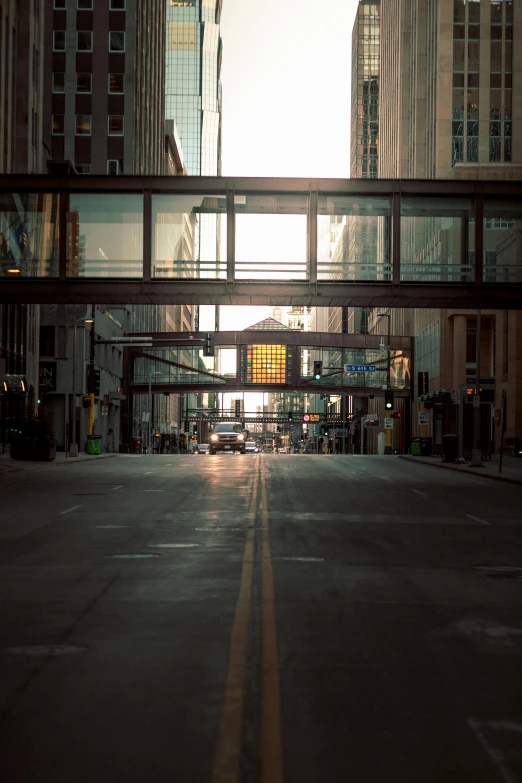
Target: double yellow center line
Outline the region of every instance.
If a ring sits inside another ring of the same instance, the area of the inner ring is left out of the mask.
[[[259,783],[284,783],[283,771],[280,692],[273,573],[271,556],[266,477],[260,459],[248,510],[248,519],[261,525],[261,569],[262,579],[261,602],[262,638],[261,661],[261,707],[258,744],[259,758]],[[240,783],[243,736],[244,705],[247,683],[248,641],[251,616],[254,561],[254,529],[249,529],[246,536],[239,592],[232,630],[228,665],[219,732],[213,768],[212,783]]]

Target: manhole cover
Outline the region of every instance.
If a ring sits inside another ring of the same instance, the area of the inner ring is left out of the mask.
[[[274,557],[273,560],[276,561],[282,561],[303,562],[323,562],[325,558],[307,557]]]
[[[5,649],[3,652],[7,654],[35,656],[59,656],[84,652],[88,649],[86,647],[66,645],[24,645],[26,646],[13,647]]]
[[[159,557],[160,555],[156,553],[121,553],[117,554],[106,555],[109,557],[119,559],[141,559]]]
[[[494,566],[487,565],[483,566],[474,566],[475,569],[482,571],[490,578],[497,579],[522,579],[522,567],[512,566]]]
[[[191,548],[198,547],[200,544],[193,543],[189,543],[173,544],[167,543],[161,544],[149,544],[148,547],[159,548]]]
[[[251,525],[250,526],[240,527],[217,526],[209,527],[198,527],[194,530],[205,532],[242,532],[250,530],[255,529],[255,526]]]

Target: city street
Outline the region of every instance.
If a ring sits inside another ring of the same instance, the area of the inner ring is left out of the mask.
[[[386,456],[226,455],[123,455],[71,465],[42,465],[30,471],[19,469],[0,473],[0,779],[9,783],[283,783],[384,783],[516,783],[522,780],[522,487]]]

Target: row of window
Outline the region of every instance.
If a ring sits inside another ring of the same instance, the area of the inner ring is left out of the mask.
[[[77,31],[76,36],[76,52],[93,52],[93,31]],[[125,52],[125,31],[110,31],[108,40],[109,52]],[[53,33],[53,51],[58,52],[66,51],[66,31],[56,29]]]
[[[110,73],[108,76],[108,93],[113,94],[124,94],[124,74],[120,73]],[[92,93],[92,73],[76,73],[76,93]],[[56,71],[53,75],[53,80],[52,87],[53,93],[65,93],[65,73]]]
[[[79,10],[93,10],[94,0],[76,0],[76,8]],[[125,10],[126,4],[126,0],[109,0],[109,10]],[[67,10],[67,0],[54,0],[53,7],[56,10]]]
[[[76,116],[75,135],[90,136],[92,132],[92,115],[86,115],[82,114]],[[108,115],[108,129],[107,131],[109,136],[122,136],[124,133],[124,119],[123,115]],[[65,115],[61,114],[53,114],[52,119],[52,135],[64,135],[65,131]]]
[[[107,162],[107,166],[106,173],[112,176],[119,175],[123,174],[123,160],[109,159]],[[74,165],[77,174],[91,175],[91,163],[75,163]]]
[[[467,87],[472,88],[478,88],[480,85],[479,72],[468,72],[466,76],[464,72],[453,72],[453,87],[464,87],[466,77]],[[491,88],[502,88],[502,73],[489,73],[489,84]],[[510,72],[504,74],[504,86],[509,89],[512,87],[512,73]]]

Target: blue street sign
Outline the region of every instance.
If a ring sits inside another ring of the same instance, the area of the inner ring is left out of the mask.
[[[347,372],[375,372],[377,368],[375,365],[369,365],[349,364],[344,365],[344,370]]]

